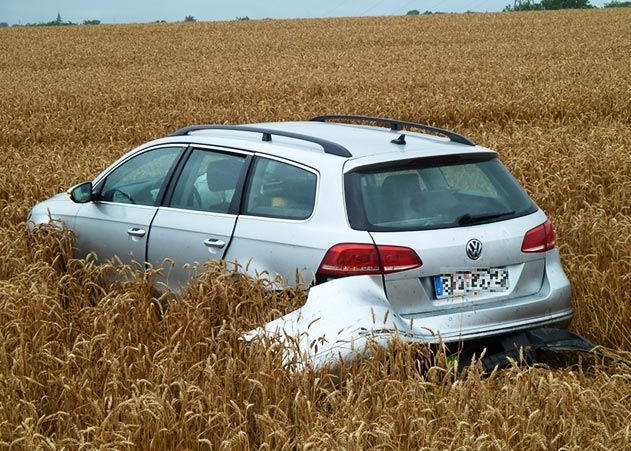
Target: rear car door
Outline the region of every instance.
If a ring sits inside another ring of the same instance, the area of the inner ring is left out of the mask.
[[[157,205],[164,190],[169,176],[185,146],[175,146],[171,145],[151,148],[134,155],[117,166],[110,172],[95,186],[96,200],[81,205],[76,217],[74,228],[79,255],[83,256],[91,252],[95,252],[99,261],[103,262],[117,256],[123,263],[144,262],[146,245],[150,225],[158,209]]]
[[[241,264],[249,275],[254,277],[267,275],[273,281],[277,275],[282,277],[284,284],[310,284],[326,250],[331,245],[330,240],[341,235],[334,233],[338,226],[331,231],[330,227],[313,219],[317,198],[319,174],[313,169],[294,162],[285,161],[269,157],[257,156],[254,160],[247,185],[244,189],[244,195],[241,214],[236,226],[233,241],[225,257],[227,261],[236,261]]]
[[[174,176],[175,182],[166,195],[164,206],[159,208],[152,223],[147,250],[147,261],[157,268],[163,268],[157,282],[175,291],[190,281],[191,277],[203,269],[203,264],[209,260],[222,260],[230,242],[236,221],[239,207],[239,193],[244,182],[246,170],[250,157],[247,152],[229,151],[206,148],[193,148],[185,157],[184,163]]]

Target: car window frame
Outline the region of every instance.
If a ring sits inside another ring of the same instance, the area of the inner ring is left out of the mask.
[[[94,180],[93,194],[96,196],[94,202],[100,203],[150,208],[156,208],[160,206],[163,200],[164,195],[174,172],[180,163],[190,144],[182,143],[160,143],[162,144],[153,145],[128,154],[125,158],[121,159]],[[178,148],[181,150],[174,160],[166,174],[157,196],[152,205],[138,204],[109,201],[101,198],[102,191],[109,176],[120,167],[133,159],[149,152],[158,150],[162,148]]]
[[[248,169],[248,174],[247,179],[241,194],[241,203],[239,211],[239,217],[276,222],[281,222],[302,223],[310,221],[316,213],[319,199],[320,185],[320,172],[314,168],[292,160],[264,153],[255,153]],[[258,215],[246,214],[245,209],[246,191],[250,188],[256,161],[262,159],[274,160],[309,172],[315,175],[316,179],[313,207],[310,215],[303,219],[297,219],[277,217]]]
[[[161,200],[160,207],[171,210],[175,210],[195,213],[204,215],[233,216],[239,215],[242,197],[253,158],[253,152],[241,149],[191,143],[187,148],[177,164],[165,190],[164,196]],[[214,212],[176,207],[170,206],[177,184],[182,175],[184,169],[191,156],[195,150],[206,151],[210,151],[227,155],[243,155],[245,159],[228,212]]]

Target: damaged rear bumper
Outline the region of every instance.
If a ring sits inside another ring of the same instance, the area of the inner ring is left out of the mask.
[[[350,361],[365,355],[370,343],[385,347],[394,338],[411,343],[443,343],[468,342],[483,338],[504,336],[509,337],[527,331],[527,338],[520,337],[517,341],[521,343],[531,342],[540,347],[554,339],[558,342],[560,336],[566,336],[567,340],[580,338],[563,329],[552,329],[559,331],[556,335],[547,333],[545,328],[565,328],[572,318],[572,310],[569,304],[569,294],[558,290],[550,290],[543,296],[536,296],[495,306],[471,305],[467,308],[453,309],[429,316],[402,316],[393,311],[386,297],[380,278],[369,276],[358,276],[338,279],[312,288],[303,307],[244,335],[246,341],[264,338],[280,341],[284,348],[285,361],[295,366],[334,364],[339,360]],[[585,341],[584,348],[591,347],[591,343]]]

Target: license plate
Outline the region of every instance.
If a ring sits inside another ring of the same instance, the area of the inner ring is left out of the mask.
[[[508,270],[504,268],[481,268],[473,270],[456,271],[449,273],[441,274],[434,277],[434,284],[437,299],[441,299],[459,296],[476,296],[482,293],[508,291],[509,287],[509,277]]]

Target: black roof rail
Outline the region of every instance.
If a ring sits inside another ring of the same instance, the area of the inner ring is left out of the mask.
[[[194,125],[177,130],[169,136],[184,136],[192,132],[206,130],[224,130],[250,132],[262,134],[262,141],[269,142],[272,140],[272,136],[279,136],[314,143],[320,145],[323,149],[325,153],[348,158],[353,156],[349,150],[342,146],[334,142],[316,137],[290,132],[259,127],[238,125]]]
[[[476,146],[473,142],[467,138],[452,131],[439,128],[424,124],[420,124],[412,122],[403,121],[392,119],[375,117],[358,115],[323,115],[310,119],[312,121],[324,122],[331,121],[345,121],[350,122],[365,121],[388,125],[392,131],[401,131],[403,127],[420,129],[426,131],[428,131],[448,137],[450,141],[472,146]]]

